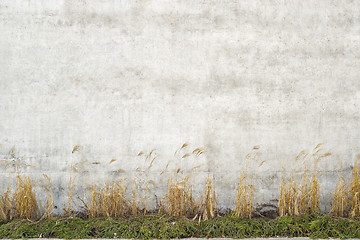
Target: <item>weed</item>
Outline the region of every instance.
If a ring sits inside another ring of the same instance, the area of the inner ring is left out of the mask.
[[[40,181],[44,183],[43,188],[45,189],[46,193],[46,197],[45,208],[43,216],[43,218],[50,218],[54,216],[54,208],[53,191],[51,178],[48,175],[44,174],[44,178],[40,180]]]
[[[11,220],[13,217],[13,206],[11,198],[11,193],[9,187],[8,187],[5,193],[1,194],[0,199],[0,220],[6,221],[7,220]]]
[[[80,151],[82,147],[79,145],[75,145],[73,148],[71,157],[70,166],[69,187],[68,185],[69,190],[68,199],[68,205],[66,209],[65,204],[64,202],[64,211],[69,217],[71,216],[72,206],[73,197],[72,194],[73,185],[74,177],[74,173],[78,172],[78,168],[82,166],[86,161],[76,163],[75,165],[74,162],[74,154],[79,151]]]
[[[139,210],[140,200],[138,200],[137,185],[136,179],[134,179],[134,186],[133,191],[130,211],[130,215],[135,216],[138,214]]]
[[[69,189],[68,202],[67,213],[69,217],[71,214],[72,195],[72,185],[73,171],[73,157],[74,153],[80,150],[80,145],[75,145],[73,148],[71,157],[70,166],[70,170],[69,185]]]
[[[357,154],[357,159],[354,165],[354,167],[352,171],[351,178],[349,182],[347,192],[348,190],[348,209],[349,211],[348,216],[355,217],[360,216],[360,165],[359,167],[360,154]]]
[[[111,183],[106,183],[103,188],[98,187],[96,184],[92,185],[87,206],[88,206],[87,210],[89,218],[104,217],[102,216],[110,217],[114,217],[116,218],[125,216],[128,212],[128,203],[125,197],[126,190],[126,186],[123,184],[123,180],[118,180]]]
[[[255,190],[253,185],[247,183],[247,176],[246,172],[242,173],[240,177],[240,181],[236,189],[236,196],[235,211],[237,216],[243,218],[251,218],[253,206],[253,196],[254,190]]]
[[[14,207],[14,217],[17,218],[22,218],[33,219],[39,217],[40,211],[39,213],[39,208],[38,204],[33,188],[33,183],[30,179],[29,177],[25,177],[17,176],[17,182],[16,189],[13,195]]]
[[[165,180],[169,175],[166,192],[157,204],[160,215],[165,214],[172,217],[186,217],[205,221],[216,217],[216,195],[214,177],[205,178],[204,191],[199,194],[195,179],[198,175],[195,171],[203,165],[198,162],[199,157],[207,151],[203,148],[197,148],[189,151],[189,144],[185,143],[174,153],[174,158],[169,161],[161,172],[160,176],[166,173]],[[120,179],[113,181],[107,181],[103,184],[93,184],[89,189],[87,196],[83,202],[89,218],[93,219],[101,217],[118,218],[129,216],[149,215],[152,204],[153,188],[156,184],[154,180],[150,180],[150,172],[156,162],[156,154],[154,150],[145,155],[142,151],[137,155],[146,157],[142,168],[138,168],[139,175],[130,180]],[[279,208],[279,215],[283,217],[306,216],[310,213],[319,212],[320,208],[320,190],[318,164],[322,159],[332,154],[322,152],[321,144],[318,144],[310,154],[303,150],[296,158],[295,162],[303,162],[302,168],[292,170],[289,179],[283,174],[281,181]],[[46,175],[40,181],[46,193],[44,207],[37,199],[34,189],[36,182],[27,177],[23,176],[23,168],[30,166],[23,163],[22,158],[16,157],[14,147],[9,152],[9,156],[2,161],[5,167],[13,167],[16,178],[16,184],[13,190],[8,186],[0,192],[0,220],[7,221],[17,218],[37,219],[42,215],[41,220],[54,217],[54,206],[52,182],[50,177]],[[360,154],[356,161],[348,182],[341,174],[336,186],[331,211],[332,215],[341,217],[345,216],[355,218],[360,216]],[[253,151],[246,156],[246,166],[240,175],[240,179],[236,187],[236,197],[234,218],[251,218],[253,211],[253,199],[255,188],[248,178],[248,163],[259,155],[259,146],[254,146]],[[74,154],[80,150],[80,145],[73,147],[70,165],[69,192],[68,202],[64,202],[64,211],[67,216],[71,216],[73,197],[73,189],[75,174],[85,161],[74,164]],[[322,218],[320,222],[311,223],[313,231],[322,224],[328,223]],[[157,235],[153,232],[147,235],[148,229],[141,229],[143,236],[150,237]],[[283,218],[279,224],[284,225],[284,222],[294,218]],[[302,228],[291,228],[294,232],[300,233]],[[253,231],[246,228],[238,231],[240,232]],[[257,164],[258,168],[264,164],[265,160]],[[133,183],[134,187],[128,191],[128,186]],[[100,166],[100,162],[92,162],[93,165]],[[112,159],[108,164],[113,164],[117,159]],[[119,168],[118,172],[122,173],[126,171]]]
[[[203,196],[202,197],[199,210],[200,216],[199,220],[207,220],[210,218],[214,218],[215,216],[216,202],[216,197],[215,186],[213,185],[214,179],[213,179],[209,177],[206,180],[205,187],[205,191]]]
[[[256,145],[245,157],[245,167],[241,173],[239,182],[236,187],[236,193],[235,212],[238,217],[245,218],[251,218],[253,210],[253,197],[255,189],[254,185],[248,182],[248,173],[249,163],[255,161],[261,154],[260,150],[260,146]],[[267,160],[263,160],[257,167],[258,170]]]
[[[340,174],[334,191],[333,198],[331,206],[331,213],[336,216],[341,217],[345,216],[350,217],[360,217],[360,165],[359,167],[360,154],[358,154],[353,168],[351,174],[350,178],[347,182],[342,176],[340,172]]]
[[[165,208],[168,208],[164,211],[171,216],[187,216],[189,217],[195,215],[197,207],[197,203],[193,197],[192,186],[190,182],[190,177],[182,175],[180,180],[178,176],[179,171],[175,171],[174,175],[169,179],[168,186],[168,190],[165,199]]]
[[[312,154],[308,154],[304,151],[300,152],[296,158],[295,162],[300,161],[298,160],[303,159],[305,167],[300,176],[295,175],[294,170],[292,170],[290,180],[286,182],[283,174],[281,182],[280,196],[279,205],[279,216],[287,216],[285,215],[293,216],[304,215],[310,212],[316,212],[320,210],[320,186],[318,178],[318,173],[317,168],[318,164],[322,159],[331,155],[332,154],[328,152],[323,154],[321,148],[322,144],[318,144],[313,150]],[[313,165],[313,170],[312,175],[309,170],[308,165]]]

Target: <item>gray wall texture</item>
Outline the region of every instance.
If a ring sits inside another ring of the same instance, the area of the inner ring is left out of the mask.
[[[311,150],[319,143],[324,143],[323,150],[334,153],[320,162],[322,199],[329,202],[340,168],[348,175],[360,149],[360,0],[295,0],[291,1],[271,0],[177,0],[0,0],[0,158],[23,163],[20,167],[3,165],[0,169],[2,186],[10,183],[17,170],[38,179],[45,173],[53,179],[56,204],[61,207],[62,198],[66,197],[71,158],[78,169],[76,185],[77,192],[80,196],[84,185],[118,177],[141,178],[148,163],[138,153],[156,149],[157,157],[149,177],[157,183],[153,190],[160,197],[169,175],[158,175],[170,159],[175,162],[172,168],[181,167],[185,171],[196,165],[203,164],[196,171],[199,192],[202,179],[208,176],[215,176],[219,206],[233,207],[235,199],[235,187],[241,173],[246,167],[251,181],[256,186],[255,201],[261,203],[278,198],[282,172],[288,173],[295,168],[295,157],[303,150]],[[208,151],[199,157],[181,158],[182,154],[174,153],[185,142],[190,144],[183,152],[202,146]],[[80,151],[72,154],[74,145],[82,145]]]

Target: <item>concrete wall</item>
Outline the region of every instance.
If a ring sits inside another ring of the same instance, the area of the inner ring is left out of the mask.
[[[348,175],[360,146],[360,0],[303,0],[299,1],[259,0],[238,1],[226,0],[161,1],[141,0],[1,0],[0,5],[0,150],[2,158],[23,163],[19,170],[38,179],[46,172],[53,179],[57,206],[61,207],[62,196],[66,196],[71,158],[74,164],[87,160],[78,168],[76,188],[80,196],[83,183],[118,177],[144,177],[138,167],[145,168],[144,157],[137,157],[138,152],[156,149],[158,157],[149,177],[158,183],[153,192],[164,190],[167,177],[158,175],[169,160],[174,158],[183,169],[203,163],[197,171],[198,179],[215,176],[219,206],[232,207],[235,199],[235,185],[246,162],[246,155],[254,151],[259,154],[250,157],[248,170],[256,189],[256,202],[267,202],[278,197],[282,170],[291,171],[296,155],[305,148],[311,150],[322,141],[324,150],[334,154],[319,163],[319,168],[322,172],[322,197],[328,201],[342,161],[342,169]],[[185,142],[191,143],[188,148],[204,147],[208,151],[200,157],[181,159],[181,155],[174,156],[174,152]],[[1,165],[2,184],[14,178],[15,167]],[[78,144],[83,147],[72,156],[72,148]],[[14,146],[12,157],[8,151]],[[255,145],[259,146],[259,150],[252,150]],[[117,160],[109,165],[111,158]]]

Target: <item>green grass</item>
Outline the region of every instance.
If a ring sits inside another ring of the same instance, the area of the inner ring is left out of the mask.
[[[242,219],[233,215],[223,217],[217,217],[203,222],[194,221],[181,217],[170,217],[165,215],[143,216],[116,219],[110,218],[83,219],[77,218],[57,218],[47,219],[37,222],[31,222],[27,220],[14,220],[7,222],[0,222],[0,238],[37,238],[41,237],[50,238],[64,238],[68,239],[91,238],[112,238],[161,239],[195,237],[204,237],[208,238],[217,237],[242,238],[259,237],[300,237],[323,238],[360,238],[360,219],[351,219],[335,218],[328,216],[312,215],[308,215],[304,217],[283,217],[275,219],[257,218],[259,219]]]

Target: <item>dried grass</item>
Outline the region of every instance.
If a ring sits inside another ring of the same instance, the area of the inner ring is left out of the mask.
[[[236,215],[242,218],[251,218],[253,207],[253,194],[255,190],[254,186],[252,184],[248,184],[247,181],[247,176],[246,172],[242,173],[240,177],[240,181],[236,189],[236,196],[235,211]]]
[[[128,212],[129,207],[128,206],[128,202],[125,196],[127,188],[123,183],[123,180],[118,180],[111,183],[107,183],[101,188],[95,184],[91,186],[91,190],[89,194],[88,206],[88,210],[87,208],[89,218],[93,218],[105,216],[108,217],[112,217],[116,218],[125,216]]]
[[[347,192],[348,211],[348,216],[352,217],[356,217],[360,216],[360,164],[359,166],[360,155],[357,155],[357,159],[354,165],[348,187]]]
[[[44,178],[40,181],[44,183],[43,188],[45,189],[46,195],[45,209],[43,214],[43,218],[50,218],[54,216],[54,207],[53,192],[52,181],[50,177],[48,175],[44,174]]]
[[[205,179],[204,192],[198,197],[194,197],[194,185],[197,174],[193,171],[202,166],[195,159],[207,151],[203,148],[197,148],[192,151],[187,149],[189,144],[185,143],[173,154],[178,157],[169,161],[160,175],[171,169],[166,192],[160,203],[159,213],[165,213],[171,216],[183,216],[201,220],[205,220],[215,217],[216,205],[216,194],[213,177]],[[155,181],[150,179],[150,172],[156,162],[156,153],[154,149],[147,154],[141,152],[137,155],[145,157],[145,164],[137,169],[141,177],[137,176],[127,182],[122,179],[100,185],[96,184],[92,185],[88,191],[85,205],[90,218],[103,217],[122,217],[131,215],[148,214],[151,205],[152,187],[156,185]],[[280,216],[300,216],[312,212],[320,211],[320,190],[318,164],[321,160],[331,155],[329,152],[323,153],[322,144],[318,144],[310,154],[305,151],[300,152],[294,161],[303,167],[292,170],[288,179],[284,172],[281,180],[279,210]],[[42,181],[46,194],[45,208],[38,202],[34,191],[35,182],[28,177],[21,176],[21,167],[30,165],[22,165],[16,168],[16,186],[13,193],[8,186],[0,195],[0,220],[7,220],[19,218],[37,219],[42,212],[43,218],[51,218],[54,214],[54,202],[51,178],[45,175]],[[348,182],[340,173],[335,189],[330,212],[337,217],[360,217],[360,154],[358,156]],[[244,170],[236,187],[236,196],[235,211],[236,215],[242,218],[251,218],[253,210],[253,199],[255,188],[253,184],[249,183],[247,171],[248,167],[247,162]],[[74,182],[74,175],[82,163],[73,164],[73,155],[70,164],[69,194],[68,203],[64,210],[67,215],[71,216],[73,194],[72,189]],[[254,146],[251,153],[245,156],[247,161],[257,159],[259,146]],[[195,166],[186,168],[182,161],[191,161]],[[134,187],[127,196],[128,186],[133,181]],[[72,151],[72,155],[81,149],[78,144]],[[256,163],[258,168],[264,164],[265,160]],[[11,166],[9,161],[3,160],[4,166]],[[14,149],[8,152],[15,159]],[[126,171],[120,168],[116,172],[123,173]],[[115,163],[116,159],[111,159],[109,164]],[[99,162],[93,162],[94,165],[101,166]]]
[[[101,210],[102,206],[101,207],[102,199],[102,195],[98,185],[95,184],[91,186],[91,190],[89,194],[89,198],[87,206],[88,217],[91,218],[95,218],[101,216],[102,212]]]
[[[339,217],[343,217],[345,212],[346,206],[347,205],[346,200],[347,195],[346,182],[340,173],[334,192],[334,194],[333,199],[331,205],[331,210],[330,212],[334,215]]]
[[[180,177],[179,174],[176,170],[173,175],[169,180],[167,193],[163,199],[161,203],[160,213],[165,213],[171,216],[181,216],[190,217],[194,219],[205,220],[215,217],[216,203],[216,193],[214,185],[214,179],[209,177],[205,181],[205,187],[204,194],[201,196],[199,201],[196,200],[193,194],[193,186],[190,181],[191,175],[185,176],[182,173]]]
[[[69,186],[67,187],[69,188],[68,203],[67,210],[65,207],[65,202],[64,205],[64,211],[69,217],[71,216],[72,204],[73,199],[72,198],[73,180],[73,174],[77,172],[77,167],[85,162],[85,161],[80,163],[74,164],[73,165],[74,159],[74,154],[82,149],[81,145],[75,145],[73,148],[71,157],[70,166],[70,167]]]
[[[8,186],[7,191],[0,195],[0,220],[11,220],[13,217],[13,206],[11,198],[11,192]]]
[[[308,170],[305,170],[302,176],[294,177],[293,172],[290,181],[286,182],[283,175],[282,177],[280,194],[279,207],[279,216],[294,216],[305,215],[310,212],[315,212],[319,211],[320,207],[320,200],[319,183],[316,171],[315,170],[313,175],[309,174]]]
[[[199,211],[199,220],[208,220],[209,218],[213,218],[215,217],[216,203],[216,193],[214,183],[213,185],[214,179],[209,177],[206,179],[205,186],[205,191],[203,197],[202,195]]]
[[[30,179],[29,177],[25,177],[17,176],[17,180],[16,189],[13,195],[14,217],[15,218],[21,218],[34,219],[39,217],[40,213],[38,203],[33,187],[33,183]]]
[[[141,197],[139,200],[138,197],[138,185],[136,179],[134,179],[134,186],[132,194],[132,199],[130,205],[130,215],[135,216],[139,213],[140,206],[141,202]]]
[[[206,152],[206,149],[201,147],[196,148],[192,151],[184,152],[190,144],[184,143],[180,148],[175,151],[174,155],[175,159],[168,161],[164,170],[159,174],[162,175],[169,169],[170,164],[174,165],[171,175],[168,181],[168,186],[167,191],[160,204],[160,213],[165,213],[171,216],[183,216],[197,218],[203,220],[215,217],[216,199],[215,194],[214,180],[208,177],[205,181],[205,187],[204,194],[199,197],[199,201],[196,201],[193,192],[193,183],[195,180],[196,175],[195,170],[202,166],[201,164],[192,167],[187,175],[183,172],[187,171],[181,167],[183,161],[191,161],[196,164],[196,159]]]
[[[283,174],[281,182],[280,196],[279,205],[279,216],[293,216],[304,215],[310,212],[318,212],[320,209],[320,186],[318,178],[318,172],[317,168],[318,164],[322,159],[331,155],[329,152],[323,153],[321,148],[322,144],[318,144],[314,149],[312,154],[306,154],[306,151],[301,151],[296,158],[295,162],[296,162],[303,158],[305,166],[300,175],[296,175],[293,168],[290,179],[286,182]],[[313,170],[311,174],[308,168],[307,165],[313,165]]]
[[[235,209],[235,213],[238,217],[245,218],[251,218],[253,210],[253,202],[254,202],[253,198],[255,190],[254,185],[248,182],[248,171],[250,162],[253,166],[257,161],[261,155],[261,152],[259,151],[260,147],[259,145],[255,145],[251,150],[245,157],[245,166],[241,174],[240,173],[240,178],[239,182],[236,187],[236,196]],[[255,166],[259,170],[267,160],[263,160]]]
[[[131,202],[131,215],[137,215],[139,212],[142,205],[142,211],[144,215],[148,212],[149,200],[149,193],[151,193],[151,189],[150,186],[155,186],[156,184],[154,180],[149,179],[150,172],[157,158],[156,149],[152,149],[149,153],[145,155],[144,151],[139,152],[137,156],[145,156],[144,163],[144,167],[139,167],[135,170],[140,175],[134,177],[133,199]],[[145,189],[144,191],[139,191],[138,187],[140,190]]]
[[[343,178],[341,174],[340,175],[336,186],[334,191],[333,198],[331,206],[331,213],[336,216],[343,217],[343,216],[352,217],[360,217],[360,167],[359,163],[360,159],[360,154],[358,154],[353,168],[350,177],[348,181]]]
[[[177,170],[170,178],[168,182],[168,188],[167,193],[165,197],[164,202],[162,205],[163,209],[161,209],[171,216],[185,216],[190,217],[195,215],[198,208],[198,205],[193,197],[193,188],[190,182],[190,176],[184,177],[186,176],[182,175],[179,180],[179,173]]]

